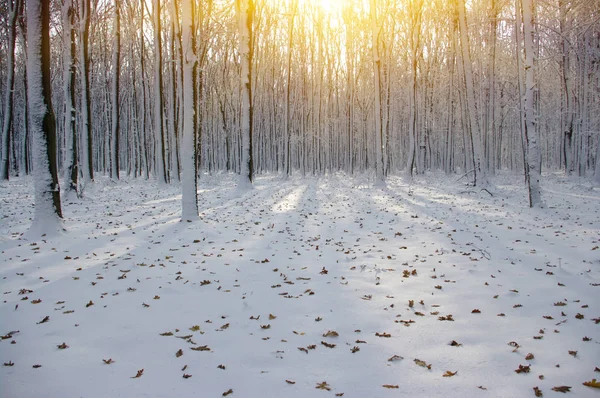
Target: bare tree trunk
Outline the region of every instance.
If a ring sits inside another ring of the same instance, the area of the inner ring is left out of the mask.
[[[93,140],[92,129],[91,106],[90,83],[89,46],[89,31],[91,8],[90,0],[80,0],[79,23],[80,54],[81,98],[81,104],[82,126],[81,134],[82,154],[82,164],[83,178],[85,182],[93,182],[94,178],[93,161]]]
[[[57,233],[61,228],[62,215],[56,156],[56,122],[51,101],[50,18],[50,0],[27,0],[28,75],[29,103],[33,139],[34,163],[35,210],[33,223],[30,232],[36,235],[43,235],[49,233]]]
[[[488,55],[487,97],[486,122],[486,155],[487,161],[486,166],[493,175],[496,168],[494,152],[495,153],[496,138],[495,133],[496,127],[495,116],[495,96],[496,74],[495,76],[497,29],[498,5],[496,0],[492,0],[490,7],[490,27],[488,43],[489,48]]]
[[[3,123],[2,124],[1,149],[0,180],[9,180],[10,170],[10,160],[9,149],[11,144],[10,142],[13,118],[13,101],[15,62],[15,48],[16,36],[17,18],[21,11],[22,4],[21,0],[8,0],[8,43],[7,66],[7,73]]]
[[[521,0],[521,9],[523,21],[524,46],[525,91],[523,112],[525,116],[525,125],[527,141],[527,168],[529,172],[528,186],[530,207],[538,207],[543,206],[540,187],[541,174],[540,169],[540,158],[539,141],[537,127],[538,120],[535,113],[536,107],[534,102],[536,86],[534,72],[534,0]]]
[[[182,168],[182,221],[192,221],[198,219],[197,186],[197,177],[196,134],[197,126],[195,122],[196,118],[197,101],[196,88],[196,71],[197,65],[195,31],[195,0],[184,0],[182,4],[182,31],[183,35],[182,46],[183,63],[182,67],[183,73],[183,105]]]
[[[486,168],[483,162],[483,150],[481,133],[475,98],[475,92],[473,79],[471,59],[465,8],[464,0],[458,0],[458,12],[461,37],[461,41],[463,69],[466,87],[466,93],[468,117],[468,124],[471,135],[471,144],[473,148],[474,166],[474,185],[485,187],[489,185],[488,177]]]
[[[381,102],[381,61],[379,53],[379,28],[377,18],[376,0],[370,0],[370,12],[372,33],[372,53],[374,70],[375,102],[374,112],[375,126],[375,136],[376,148],[375,152],[376,160],[375,164],[376,168],[376,184],[382,184],[384,180],[383,143],[382,117]]]
[[[154,82],[155,86],[154,103],[155,138],[157,143],[157,147],[155,153],[157,165],[157,174],[158,181],[165,184],[169,182],[166,164],[165,137],[164,131],[163,102],[162,47],[161,28],[161,5],[160,0],[154,0],[153,6],[154,22]]]
[[[563,154],[565,170],[568,174],[573,171],[573,134],[574,130],[573,119],[573,105],[570,72],[570,43],[567,36],[568,32],[567,21],[567,0],[558,0],[560,16],[559,17],[559,23],[561,38],[561,48],[562,52],[560,60],[561,83],[561,124],[563,136]]]
[[[410,4],[411,18],[411,31],[410,35],[411,51],[411,67],[412,81],[409,90],[410,103],[409,120],[409,146],[408,150],[407,175],[412,178],[416,160],[416,154],[417,144],[416,140],[417,132],[417,119],[418,109],[417,102],[418,98],[417,91],[418,74],[417,76],[420,43],[421,21],[423,0],[412,0]]]
[[[296,13],[297,4],[297,0],[293,0],[290,7],[291,7],[289,20],[288,37],[288,55],[287,64],[286,87],[285,118],[284,132],[286,136],[286,155],[285,172],[286,176],[290,176],[292,174],[291,155],[291,147],[290,104],[291,82],[291,71],[292,63],[294,28],[294,21]]]
[[[77,193],[78,187],[79,168],[78,163],[78,143],[76,127],[76,112],[75,89],[76,68],[75,63],[76,50],[75,39],[75,16],[76,12],[72,0],[64,0],[62,12],[63,22],[63,69],[64,109],[63,116],[65,141],[67,142],[64,163],[64,177],[67,182],[67,189]]]
[[[238,17],[240,62],[241,68],[242,118],[241,122],[242,136],[242,164],[240,180],[240,186],[248,186],[253,183],[254,174],[253,151],[252,145],[253,139],[253,113],[252,84],[253,32],[253,19],[254,9],[253,0],[235,0],[237,19]]]
[[[120,123],[120,114],[119,109],[120,105],[119,96],[120,58],[120,0],[114,0],[114,21],[112,65],[113,69],[113,75],[111,95],[112,99],[112,118],[111,163],[111,177],[114,181],[119,179],[119,145]]]

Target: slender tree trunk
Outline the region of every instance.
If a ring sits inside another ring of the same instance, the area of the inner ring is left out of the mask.
[[[80,0],[79,21],[80,57],[81,97],[81,108],[82,126],[81,133],[83,177],[85,182],[93,182],[94,178],[93,161],[93,143],[91,109],[90,80],[89,49],[89,31],[91,7],[90,0]]]
[[[381,98],[381,61],[379,53],[379,28],[377,18],[376,0],[370,0],[370,12],[372,33],[372,53],[374,69],[375,103],[374,111],[375,127],[375,138],[376,148],[375,152],[376,160],[375,164],[376,168],[376,184],[380,184],[384,182],[383,157],[383,138],[382,121]]]
[[[153,6],[154,22],[154,82],[155,86],[154,103],[155,138],[157,143],[157,147],[155,153],[157,165],[157,177],[160,183],[168,183],[168,175],[166,165],[165,136],[164,132],[163,101],[162,47],[161,12],[161,4],[160,0],[154,0]]]
[[[527,168],[529,172],[528,186],[530,207],[539,207],[543,205],[541,196],[540,183],[541,178],[539,141],[537,127],[538,120],[535,112],[536,108],[535,103],[535,92],[536,88],[534,70],[534,0],[521,0],[521,9],[523,21],[524,47],[525,91],[523,112],[525,116],[525,125],[527,141]]]
[[[284,131],[286,138],[286,157],[285,172],[286,176],[291,176],[292,172],[291,157],[291,127],[290,105],[291,83],[291,72],[292,64],[294,28],[294,21],[296,13],[297,4],[297,0],[292,0],[289,20],[288,37],[288,49],[286,83],[286,93]]]
[[[9,153],[11,133],[13,120],[13,101],[15,62],[15,49],[16,35],[17,19],[20,13],[22,0],[8,0],[8,43],[7,66],[6,91],[5,93],[4,116],[2,125],[1,148],[0,180],[9,180],[10,170],[10,157]]]
[[[524,112],[522,111],[525,107],[524,102],[524,96],[525,96],[523,71],[524,71],[521,48],[523,40],[522,35],[522,15],[519,0],[515,0],[515,8],[516,12],[515,25],[516,57],[517,61],[519,106],[519,121],[520,123],[522,151],[524,174],[526,184],[529,184],[529,170],[527,166],[528,150],[527,139],[527,132]]]
[[[489,182],[486,168],[484,164],[482,140],[479,119],[477,115],[477,108],[475,98],[475,92],[470,53],[470,48],[464,0],[458,0],[458,11],[461,41],[463,69],[466,88],[466,92],[468,119],[468,128],[470,132],[471,145],[473,149],[474,165],[474,186],[489,186]]]
[[[496,138],[495,133],[496,128],[495,115],[495,100],[496,73],[495,75],[497,30],[498,5],[496,0],[491,0],[490,13],[490,29],[488,43],[489,48],[487,58],[488,56],[487,98],[486,121],[486,138],[487,136],[486,155],[487,161],[486,166],[491,173],[494,173],[496,168],[494,152],[495,153]]]
[[[41,235],[58,232],[61,227],[62,212],[61,207],[56,156],[56,122],[51,101],[50,18],[50,0],[27,0],[28,75],[29,103],[33,139],[34,167],[35,210],[33,223],[30,232],[36,235]]]
[[[418,97],[417,93],[418,71],[418,53],[420,45],[421,19],[423,0],[412,0],[410,4],[411,17],[411,31],[410,35],[411,55],[411,75],[412,79],[409,91],[409,100],[410,104],[409,117],[409,142],[407,168],[407,175],[412,178],[416,160],[416,154],[417,118],[418,110],[417,103]]]
[[[148,179],[150,172],[150,160],[148,154],[149,150],[148,145],[147,121],[146,102],[146,85],[145,60],[145,48],[144,25],[144,10],[145,4],[144,0],[140,0],[140,67],[141,89],[142,87],[141,98],[139,101],[139,114],[141,118],[139,141],[140,155],[145,178]]]
[[[457,28],[457,22],[456,18],[453,18],[453,25],[451,29],[450,42],[449,71],[448,97],[447,104],[448,109],[446,138],[445,159],[444,169],[446,173],[452,173],[454,166],[454,141],[453,143],[454,135],[453,131],[454,121],[454,87],[455,75],[456,53],[456,40],[455,40]]]
[[[568,39],[567,14],[567,0],[559,0],[559,25],[561,37],[561,55],[560,59],[561,85],[561,124],[563,136],[563,154],[565,170],[568,174],[573,171],[573,134],[574,130],[573,119],[573,104],[570,71],[570,43]]]
[[[111,163],[111,177],[114,181],[119,179],[119,171],[120,167],[119,162],[119,145],[120,123],[120,114],[119,110],[120,104],[119,95],[120,83],[119,85],[120,69],[120,0],[114,0],[115,13],[114,17],[113,48],[112,58],[113,76],[111,92],[112,102],[112,118]]]
[[[78,161],[78,136],[76,128],[76,108],[75,87],[76,71],[75,58],[76,54],[75,35],[75,18],[76,12],[72,0],[64,0],[62,8],[63,26],[63,85],[64,105],[63,118],[66,147],[64,163],[64,178],[67,183],[67,190],[77,193],[79,172]]]

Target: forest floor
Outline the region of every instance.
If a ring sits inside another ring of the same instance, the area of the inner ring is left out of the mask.
[[[584,180],[549,173],[542,182],[546,209],[529,209],[521,176],[502,174],[496,177],[493,195],[465,185],[454,176],[435,175],[417,176],[412,183],[391,176],[385,187],[374,187],[365,179],[336,176],[283,179],[277,176],[258,177],[253,190],[236,191],[233,175],[203,177],[199,191],[200,222],[180,223],[180,188],[135,179],[114,184],[102,179],[86,191],[86,198],[63,200],[65,235],[32,241],[24,238],[33,214],[33,188],[31,179],[16,179],[0,187],[0,386],[0,397],[337,397],[535,397],[535,386],[547,397],[562,396],[561,389],[577,397],[599,397],[600,390],[581,384],[600,377],[600,192]]]

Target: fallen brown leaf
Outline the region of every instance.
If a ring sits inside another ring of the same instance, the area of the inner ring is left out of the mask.
[[[138,370],[136,375],[130,378],[139,378],[143,375],[144,369],[139,369],[141,370]]]
[[[565,393],[568,392],[570,392],[571,387],[569,386],[556,386],[552,388],[553,391]]]
[[[419,359],[414,359],[414,361],[418,366],[425,367],[430,370],[431,370],[431,364],[427,364],[426,362]]]
[[[529,373],[530,371],[530,365],[519,365],[518,369],[515,370],[515,372],[519,374],[522,373]]]
[[[317,384],[315,388],[318,389],[326,390],[327,391],[331,391],[331,388],[326,381],[324,381],[322,382]]]
[[[595,379],[590,380],[592,381],[584,382],[583,385],[585,386],[595,388],[600,388],[600,382],[599,382]]]

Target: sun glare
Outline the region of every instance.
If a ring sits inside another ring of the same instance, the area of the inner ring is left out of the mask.
[[[322,9],[327,12],[331,14],[336,14],[341,12],[344,0],[300,0],[303,2],[310,3],[314,3]]]
[[[336,14],[341,13],[343,6],[345,0],[298,0],[298,4],[301,9],[307,6],[317,6],[323,11],[329,14]]]

